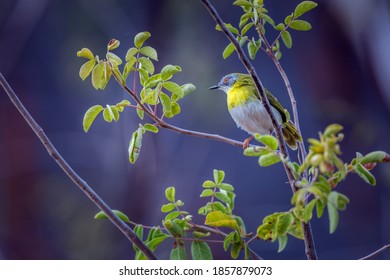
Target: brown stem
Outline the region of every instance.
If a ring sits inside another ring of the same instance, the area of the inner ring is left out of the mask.
[[[286,160],[289,156],[287,148],[281,132],[281,128],[274,115],[272,111],[268,100],[261,82],[256,73],[255,70],[250,62],[247,58],[245,53],[232,33],[228,29],[225,25],[223,21],[215,9],[208,0],[201,0],[204,5],[217,24],[221,27],[222,31],[229,40],[234,46],[241,61],[254,81],[260,99],[265,109],[271,120],[275,133],[277,140],[278,138],[280,149],[281,154]],[[303,227],[305,246],[305,252],[308,259],[317,259],[317,257],[315,249],[315,245],[311,229],[310,223],[303,223]],[[294,194],[298,189],[295,183],[295,179],[292,172],[288,167],[286,163],[283,164],[291,187]]]
[[[34,132],[45,147],[50,156],[52,157],[65,173],[76,185],[98,208],[104,212],[112,223],[136,246],[142,251],[144,255],[150,259],[157,259],[153,252],[143,243],[129,226],[114,214],[112,210],[83,179],[74,171],[60,154],[45,133],[43,129],[39,126],[19,99],[2,74],[0,72],[0,83],[12,102]]]

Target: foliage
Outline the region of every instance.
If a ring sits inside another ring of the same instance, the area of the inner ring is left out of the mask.
[[[165,190],[166,204],[162,205],[161,212],[165,215],[160,226],[146,226],[133,222],[123,213],[116,209],[114,213],[123,221],[134,225],[134,230],[138,237],[154,252],[162,242],[168,240],[172,242],[170,259],[188,259],[186,245],[190,241],[191,259],[213,259],[212,253],[208,243],[219,242],[232,258],[238,258],[242,254],[245,259],[257,256],[250,248],[250,243],[257,239],[273,242],[278,241],[278,252],[283,251],[287,245],[289,237],[304,239],[304,228],[314,217],[321,218],[326,210],[328,214],[330,234],[336,231],[339,221],[339,211],[345,211],[350,200],[338,189],[339,185],[353,172],[370,185],[376,185],[376,180],[371,171],[378,163],[390,162],[390,156],[386,152],[376,151],[363,156],[360,152],[347,164],[341,159],[342,125],[332,124],[319,133],[318,139],[307,139],[310,145],[308,154],[303,153],[302,161],[295,162],[281,154],[278,140],[272,135],[253,135],[258,144],[247,147],[243,152],[245,156],[257,157],[260,167],[267,167],[281,162],[293,176],[290,180],[294,190],[291,200],[291,208],[270,214],[261,221],[254,232],[247,231],[243,219],[234,210],[236,194],[232,185],[224,181],[225,173],[221,170],[213,170],[213,180],[204,180],[200,197],[208,200],[198,211],[198,215],[204,216],[204,222],[201,226],[193,221],[193,215],[183,209],[184,202],[176,198],[176,189],[170,186]],[[131,136],[128,149],[130,163],[135,163],[140,153],[145,132],[158,133],[160,128],[167,128],[164,118],[172,118],[181,112],[179,101],[196,88],[193,84],[180,85],[172,81],[173,77],[182,70],[180,66],[167,64],[157,73],[154,63],[158,61],[158,53],[154,48],[145,44],[152,34],[146,32],[140,32],[134,38],[134,44],[127,51],[123,60],[113,52],[121,44],[116,38],[109,41],[105,58],[101,59],[86,48],[81,49],[77,55],[88,60],[80,68],[80,77],[83,81],[90,76],[93,87],[97,90],[104,90],[111,77],[132,97],[134,104],[127,100],[123,100],[114,105],[95,105],[89,108],[84,115],[83,124],[84,131],[88,132],[100,112],[106,122],[118,121],[125,108],[135,109],[141,122]],[[306,31],[311,29],[310,23],[301,18],[318,5],[312,1],[304,1],[297,5],[292,13],[286,16],[283,22],[277,23],[272,19],[262,0],[235,0],[233,5],[241,7],[243,11],[237,28],[228,22],[224,25],[234,34],[239,45],[246,46],[250,58],[255,59],[259,50],[265,52],[276,63],[282,58],[281,41],[287,49],[292,48],[292,39],[291,30]],[[235,50],[235,46],[231,41],[222,53],[224,59],[228,58]],[[266,36],[268,26],[278,33],[272,42]],[[145,255],[134,245],[135,259],[146,259]],[[145,114],[152,119],[152,123],[143,122]],[[98,219],[108,218],[101,212],[94,217]],[[137,80],[142,89],[137,93]],[[222,31],[221,26],[217,25],[215,29]]]

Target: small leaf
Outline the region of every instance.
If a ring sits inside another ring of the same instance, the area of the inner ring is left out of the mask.
[[[248,31],[254,24],[255,23],[251,22],[247,24],[242,28],[241,32],[241,36],[244,36]]]
[[[390,162],[390,155],[385,152],[381,151],[375,151],[366,155],[361,158],[360,163],[364,165],[365,164],[369,163],[384,162]]]
[[[288,229],[291,225],[293,223],[294,219],[293,215],[289,213],[283,213],[278,216],[276,222],[276,226],[277,234],[280,235],[284,235],[286,234]]]
[[[161,71],[161,79],[165,80],[163,81],[169,80],[172,76],[173,75],[178,72],[182,71],[181,68],[181,67],[168,64],[169,65],[164,66]]]
[[[126,54],[125,60],[128,62],[134,58],[134,63],[136,60],[137,59],[133,57],[138,53],[139,50],[136,48],[132,47],[129,49],[128,50]]]
[[[282,252],[285,248],[287,244],[288,238],[289,237],[285,234],[283,235],[279,235],[278,238],[279,247],[278,248],[278,253]]]
[[[215,195],[215,197],[222,201],[223,202],[227,204],[230,204],[231,202],[230,198],[225,194],[221,192],[216,192]]]
[[[304,238],[304,236],[301,222],[299,220],[295,219],[295,221],[289,228],[287,232],[291,235],[295,237],[296,238],[303,240]]]
[[[170,212],[170,213],[166,215],[164,220],[171,220],[176,218],[182,213],[179,211],[174,211]]]
[[[233,2],[233,5],[245,7],[251,7],[254,5],[246,0],[237,0]]]
[[[359,163],[354,166],[353,167],[356,173],[357,174],[367,183],[373,186],[377,185],[376,184],[376,180],[373,174],[360,163]]]
[[[235,233],[234,231],[232,232],[230,232],[225,238],[223,243],[223,247],[226,252],[229,247],[231,243]]]
[[[120,41],[116,39],[111,39],[108,44],[107,46],[107,50],[110,51],[114,50],[119,47],[120,43]]]
[[[158,61],[158,57],[157,52],[155,49],[149,46],[145,46],[141,48],[140,51],[142,54],[156,61]]]
[[[181,98],[184,96],[182,88],[177,84],[173,82],[169,81],[167,81],[163,83],[162,86],[173,94],[177,95],[180,99]]]
[[[291,48],[292,46],[292,39],[290,33],[288,31],[284,30],[283,32],[282,30],[281,37],[283,42],[287,48]]]
[[[246,148],[243,153],[245,156],[258,157],[262,156],[263,155],[271,153],[267,147],[252,146],[247,148]]]
[[[255,138],[258,142],[262,143],[268,147],[272,150],[274,151],[275,150],[278,148],[278,141],[274,136],[270,135],[263,135],[255,134]]]
[[[173,203],[170,203],[162,205],[161,210],[161,212],[166,213],[167,213],[175,209],[175,205]]]
[[[274,27],[276,30],[281,31],[285,29],[285,25],[282,23],[280,23]]]
[[[229,31],[236,35],[239,35],[238,29],[234,28],[231,24],[227,23],[229,24],[224,23],[224,24]],[[218,31],[222,31],[222,29],[220,25],[218,24],[217,24],[215,29]]]
[[[165,191],[165,195],[168,200],[168,201],[173,202],[175,201],[175,189],[172,185],[171,187],[168,187]]]
[[[297,5],[294,11],[294,18],[298,18],[299,17],[318,6],[318,4],[312,1],[304,1]]]
[[[316,205],[317,201],[317,199],[313,199],[305,206],[303,214],[304,222],[306,223],[311,220],[314,207]]]
[[[285,19],[285,21],[284,21],[286,25],[289,25],[292,20],[293,16],[293,14],[288,15]]]
[[[136,48],[138,48],[142,47],[143,43],[149,38],[151,37],[151,34],[148,32],[140,32],[142,33],[138,33],[134,38],[134,44]]]
[[[219,184],[223,181],[225,176],[225,172],[221,170],[218,170],[214,169],[213,171],[213,175],[215,184]]]
[[[93,69],[96,63],[97,62],[93,59],[86,62],[81,66],[79,73],[80,78],[83,80],[84,80],[89,76]]]
[[[127,215],[126,215],[122,212],[118,210],[112,210],[113,213],[119,218],[123,221],[127,223],[131,222],[130,221]],[[94,219],[108,219],[108,217],[103,211],[99,211],[94,217]]]
[[[253,41],[249,41],[247,46],[248,48],[248,52],[251,59],[254,60],[259,49]]]
[[[150,132],[154,133],[158,133],[158,127],[157,127],[154,125],[147,123],[144,125],[144,129]]]
[[[191,252],[193,260],[211,260],[213,259],[212,254],[210,248],[206,242],[202,241],[196,241],[196,240],[192,242],[191,247]]]
[[[204,187],[202,188],[214,188],[216,184],[214,184],[216,183],[210,180],[208,180],[204,182],[202,186]]]
[[[172,109],[171,102],[171,101],[168,95],[165,94],[161,92],[160,95],[160,100],[163,107],[163,110],[164,114],[170,113]]]
[[[332,192],[328,197],[328,201],[327,205],[329,218],[330,232],[331,234],[334,233],[337,227],[339,218],[337,207],[338,199],[338,193],[336,192]]]
[[[129,149],[128,147],[129,156],[129,160],[133,165],[138,158],[142,145],[142,139],[143,137],[142,128],[138,128],[138,130],[134,132],[133,131],[132,137],[129,143]]]
[[[136,112],[137,110],[137,114],[142,121],[144,117],[144,111],[141,109],[137,107]]]
[[[225,183],[222,183],[215,185],[215,187],[220,189],[223,190],[230,192],[234,191],[234,187],[230,184]]]
[[[179,225],[179,220],[173,221],[175,220],[169,220],[167,219],[163,221],[163,223],[164,227],[175,237],[179,237],[183,236],[184,232],[183,228]]]
[[[280,160],[275,154],[271,153],[269,154],[267,154],[260,157],[259,158],[258,162],[260,166],[265,167],[272,165],[279,162]]]
[[[220,211],[214,211],[207,214],[205,224],[206,225],[214,227],[228,227],[237,230],[239,228],[236,220],[229,215],[226,214]]]
[[[140,65],[138,66],[141,67],[143,69],[144,69],[151,75],[153,75],[155,70],[154,66],[150,59],[149,59],[145,57],[140,57],[139,60]]]
[[[233,259],[239,258],[238,257],[240,252],[242,248],[242,243],[240,242],[237,242],[233,243],[230,254]]]
[[[81,50],[77,52],[77,56],[80,57],[82,57],[90,60],[94,60],[95,58],[92,52],[87,48],[82,48]]]
[[[209,189],[204,189],[206,190],[203,190],[200,196],[201,197],[208,197],[213,195],[214,194],[213,190]]]
[[[90,128],[95,119],[103,109],[104,108],[100,105],[96,105],[89,108],[84,115],[83,122],[83,128],[86,133]]]
[[[329,137],[336,134],[342,130],[343,128],[344,127],[338,124],[332,124],[327,126],[323,134],[325,138],[326,137]],[[314,141],[313,144],[319,144],[321,143],[317,141],[317,142]],[[316,139],[312,139],[314,140]]]
[[[290,28],[291,28],[298,31],[307,31],[311,29],[311,24],[309,22],[301,20],[294,20],[289,24]]]
[[[171,250],[170,256],[170,260],[186,260],[187,258],[184,246],[180,245],[177,245],[176,247]]]
[[[187,84],[185,84],[181,86],[182,88],[183,96],[185,96],[192,92],[196,90],[196,88],[193,84],[189,83]]]
[[[224,59],[228,58],[235,50],[235,48],[233,44],[234,43],[229,43],[224,50],[222,55]]]
[[[92,73],[92,83],[93,87],[97,90],[102,88],[102,86],[104,83],[104,74],[105,66],[103,62],[100,62],[93,68]]]
[[[107,61],[108,59],[112,65],[113,63],[113,67],[117,67],[117,66],[122,64],[122,59],[118,56],[115,54],[111,52],[107,52],[106,57],[107,57]]]

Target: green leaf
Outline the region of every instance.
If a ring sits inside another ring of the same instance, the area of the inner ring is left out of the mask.
[[[125,59],[128,63],[130,60],[136,62],[136,58],[134,56],[140,51],[136,48],[132,47],[127,51],[125,58]]]
[[[267,154],[260,157],[259,158],[258,162],[260,166],[265,167],[272,165],[279,162],[280,160],[275,154],[271,153],[269,154]]]
[[[311,24],[309,22],[302,20],[294,20],[289,24],[290,28],[291,28],[298,31],[307,31],[311,29]]]
[[[200,196],[201,197],[208,197],[213,195],[214,194],[213,190],[209,189],[204,189],[206,190],[203,190]]]
[[[169,81],[165,81],[162,85],[162,86],[173,94],[177,95],[180,99],[181,98],[184,96],[182,88],[177,84],[173,82]]]
[[[254,24],[255,23],[251,22],[247,24],[242,28],[241,32],[241,36],[244,36],[248,31]]]
[[[355,164],[353,167],[356,173],[357,174],[367,183],[373,186],[377,185],[376,184],[376,180],[373,174],[360,163]]]
[[[169,96],[161,92],[160,95],[160,100],[163,107],[163,112],[166,114],[171,112],[172,108],[171,104],[171,100],[170,100]]]
[[[317,218],[321,218],[323,214],[325,208],[325,204],[320,200],[318,200],[316,204],[316,206]]]
[[[122,100],[122,101],[118,103],[115,105],[117,108],[119,112],[123,112],[125,106],[126,107],[128,106],[132,104],[131,103],[129,100]]]
[[[107,50],[110,51],[114,50],[119,47],[120,43],[120,41],[116,39],[111,39],[108,44],[107,46]]]
[[[236,35],[239,35],[239,33],[238,29],[234,28],[229,22],[228,24],[224,23],[224,24],[229,31]],[[218,24],[217,24],[215,29],[218,31],[222,31],[222,29],[220,25]]]
[[[223,247],[226,252],[229,247],[231,243],[235,233],[235,231],[233,231],[229,233],[225,238],[223,243]]]
[[[133,230],[134,230],[134,232],[142,241],[143,237],[144,227],[141,225],[136,225]]]
[[[171,114],[172,112],[173,116],[179,114],[181,112],[181,108],[180,108],[179,104],[175,103],[177,102],[172,102],[171,106],[172,110],[171,108]]]
[[[138,128],[138,130],[134,132],[133,131],[132,137],[129,143],[129,149],[128,147],[129,157],[129,162],[133,164],[138,159],[139,155],[142,145],[142,139],[143,137],[142,128]]]
[[[159,245],[166,239],[170,236],[169,235],[163,234],[164,235],[160,235],[154,238],[149,241],[146,242],[146,245],[153,251],[155,251],[158,246]]]
[[[166,215],[164,220],[171,220],[176,218],[182,213],[179,211],[174,211],[170,212],[170,213]]]
[[[297,18],[301,16],[311,10],[318,6],[318,4],[312,1],[304,1],[297,5],[294,11],[294,18]]]
[[[89,76],[93,69],[96,63],[97,62],[93,59],[86,62],[81,66],[79,73],[80,78],[83,80],[84,80]]]
[[[293,223],[294,219],[293,215],[289,213],[283,213],[278,216],[276,222],[276,226],[277,234],[280,235],[284,235],[286,234],[288,229],[291,225]]]
[[[170,255],[170,260],[186,260],[187,258],[184,246],[180,245],[178,245],[172,249]]]
[[[302,226],[301,222],[297,219],[295,219],[295,221],[289,228],[287,232],[291,235],[295,237],[296,238],[303,240],[304,238]]]
[[[144,86],[145,86],[146,82],[149,78],[149,74],[148,74],[149,72],[143,68],[139,68],[138,71],[140,79],[140,83]]]
[[[150,132],[154,133],[158,133],[158,127],[157,127],[154,125],[147,123],[144,125],[144,129]]]
[[[245,156],[258,157],[262,156],[263,155],[271,153],[267,147],[251,146],[247,148],[246,148],[243,153]]]
[[[192,242],[191,247],[191,252],[193,260],[211,260],[213,259],[212,254],[210,248],[206,242],[202,241],[196,241],[196,240]]]
[[[366,155],[361,158],[360,163],[364,165],[365,164],[369,163],[384,162],[390,162],[390,155],[385,152],[381,151],[375,151]]]
[[[122,64],[122,59],[118,56],[115,54],[111,52],[107,52],[106,56],[107,58],[114,67],[118,67],[117,66]]]
[[[137,110],[137,114],[142,121],[144,117],[144,111],[141,109],[137,107],[136,112]]]
[[[96,64],[92,71],[92,84],[93,86],[96,90],[101,89],[105,81],[104,80],[105,74],[104,76],[105,67],[104,62],[100,61],[97,65]]]
[[[281,31],[285,29],[285,25],[282,23],[280,23],[274,27],[276,30]]]
[[[123,221],[127,223],[131,222],[130,221],[127,215],[126,215],[122,212],[118,210],[112,210],[113,213],[119,218]],[[94,219],[108,219],[108,216],[103,211],[99,211],[94,217]]]
[[[233,2],[233,5],[244,7],[251,7],[254,5],[246,0],[237,0]]]
[[[292,38],[289,32],[285,30],[283,32],[282,30],[281,37],[283,42],[287,48],[291,48],[292,46]]]
[[[216,184],[216,183],[210,180],[205,181],[202,185],[203,187],[204,188],[214,188]]]
[[[239,228],[236,220],[229,215],[226,214],[220,211],[214,211],[207,214],[205,224],[206,225],[214,227],[228,227],[237,230]]]
[[[217,198],[221,201],[227,204],[230,204],[231,202],[230,198],[224,193],[220,192],[216,192],[215,195],[216,199]]]
[[[251,59],[254,60],[259,49],[257,45],[252,41],[249,41],[247,46],[248,48],[248,52]]]
[[[317,199],[313,199],[305,206],[303,214],[304,222],[306,223],[311,220],[314,207],[316,205],[317,201]]]
[[[235,50],[235,48],[233,44],[234,43],[229,43],[224,50],[222,55],[224,59],[228,58]]]
[[[96,105],[89,108],[84,115],[83,122],[83,128],[86,133],[90,128],[95,119],[103,109],[104,108],[100,105]]]
[[[226,183],[219,183],[221,184],[216,184],[215,186],[216,188],[230,192],[234,191],[234,187],[230,184]]]
[[[338,201],[338,193],[336,192],[332,192],[328,197],[328,201],[327,206],[329,218],[330,228],[330,232],[331,234],[334,233],[337,227],[339,218],[337,207]]]
[[[187,84],[185,84],[181,86],[182,88],[183,96],[185,96],[192,92],[196,90],[196,88],[193,84],[189,83]]]
[[[260,17],[264,19],[264,21],[269,23],[270,25],[275,26],[275,23],[273,19],[268,15],[264,13],[262,13],[261,12]]]
[[[293,16],[293,14],[288,15],[285,19],[285,21],[284,21],[286,25],[289,25],[292,20]]]
[[[149,46],[145,46],[141,48],[140,51],[142,54],[156,61],[158,61],[158,57],[157,52],[155,49]]]
[[[81,50],[77,52],[77,56],[80,57],[85,58],[90,60],[94,60],[95,58],[92,52],[87,48],[82,48]]]
[[[180,221],[178,220],[175,221],[167,219],[163,221],[163,223],[164,227],[175,237],[180,237],[184,235],[184,231],[182,227],[179,224]]]
[[[151,34],[148,32],[141,32],[137,34],[134,38],[134,44],[136,48],[138,48],[142,47],[143,43],[149,38],[151,37]]]
[[[268,147],[273,151],[277,149],[278,147],[278,141],[274,136],[270,135],[263,135],[255,134],[255,138],[258,142],[262,143]]]
[[[175,205],[173,203],[170,203],[162,205],[161,210],[161,212],[166,213],[167,213],[173,210],[174,208],[175,210]]]
[[[289,237],[285,234],[283,235],[279,235],[278,238],[278,242],[279,246],[278,249],[278,253],[282,252],[285,248],[287,244],[288,238]]]
[[[328,125],[325,130],[323,134],[325,138],[326,137],[329,137],[336,134],[342,130],[343,128],[344,127],[338,124],[330,124],[332,125]],[[319,141],[318,144],[320,144]]]
[[[253,17],[255,15],[251,12],[249,12],[244,14],[243,14],[240,19],[239,26],[239,28],[241,28],[247,23],[249,19]]]
[[[218,170],[214,169],[213,171],[213,175],[215,184],[221,184],[225,177],[225,172],[221,170]]]
[[[164,81],[168,80],[176,73],[182,71],[181,68],[181,67],[168,64],[169,65],[164,66],[161,71],[161,79],[165,80]]]
[[[139,60],[139,67],[146,70],[150,75],[153,75],[155,70],[154,66],[150,59],[149,59],[145,57],[140,57]],[[145,80],[147,80],[146,78]]]
[[[175,202],[175,189],[172,185],[171,187],[168,187],[165,191],[165,195],[168,201],[173,202]]]

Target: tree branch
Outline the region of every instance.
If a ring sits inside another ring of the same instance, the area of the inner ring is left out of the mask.
[[[265,109],[271,120],[273,128],[274,128],[276,137],[278,139],[280,148],[281,155],[285,158],[289,158],[287,147],[282,135],[281,128],[274,115],[272,111],[268,100],[266,96],[264,88],[260,80],[257,75],[255,70],[250,62],[247,57],[245,53],[232,33],[228,29],[225,25],[223,21],[215,9],[208,0],[201,0],[204,5],[217,24],[221,27],[222,31],[229,40],[234,46],[239,57],[239,58],[254,81],[259,97]],[[305,246],[305,252],[309,260],[310,259],[317,259],[314,240],[311,229],[310,223],[303,223],[303,227]],[[291,171],[286,164],[282,161],[292,189],[294,194],[298,189],[295,183],[295,179]]]
[[[146,257],[150,259],[157,259],[153,252],[143,243],[129,226],[114,214],[112,210],[82,178],[73,170],[56,149],[41,127],[36,122],[24,106],[6,80],[0,72],[0,83],[12,102],[45,147],[50,156],[52,157],[65,173],[88,198],[101,210],[106,214],[109,219],[132,243],[139,248]]]
[[[388,249],[390,249],[390,244],[388,244],[370,254],[364,257],[360,258],[360,260],[366,260],[370,259],[376,255]]]

